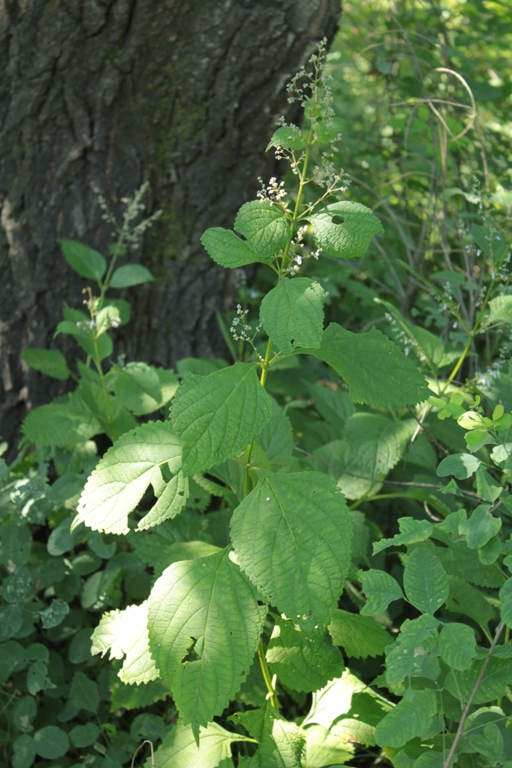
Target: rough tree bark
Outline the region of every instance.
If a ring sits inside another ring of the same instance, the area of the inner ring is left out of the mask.
[[[147,212],[163,209],[162,217],[146,239],[141,259],[159,278],[151,287],[129,291],[135,319],[120,342],[129,357],[167,366],[184,356],[218,353],[221,348],[215,321],[215,308],[225,309],[233,294],[229,273],[213,266],[200,247],[199,236],[209,225],[231,225],[237,208],[254,194],[257,176],[269,173],[271,160],[262,161],[263,150],[277,118],[287,107],[285,85],[323,36],[333,37],[340,13],[340,0],[18,0],[0,0],[0,390],[0,435],[13,442],[25,411],[58,393],[59,384],[28,370],[18,357],[25,347],[48,348],[65,300],[74,307],[81,304],[84,281],[74,276],[64,263],[56,240],[60,237],[76,239],[105,252],[111,234],[102,218],[96,195],[103,194],[114,206],[149,180],[151,193]]]

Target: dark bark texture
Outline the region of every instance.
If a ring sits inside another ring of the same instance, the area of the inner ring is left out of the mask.
[[[73,349],[70,337],[51,340],[65,301],[79,308],[85,281],[73,274],[62,258],[57,238],[76,239],[105,253],[112,233],[103,220],[97,197],[100,192],[115,209],[147,180],[150,185],[147,214],[161,208],[163,215],[144,240],[143,252],[127,257],[146,264],[158,278],[157,283],[127,291],[135,318],[119,337],[116,352],[125,351],[128,359],[168,366],[184,356],[220,354],[224,349],[216,326],[215,309],[226,310],[233,298],[232,273],[214,266],[202,249],[198,238],[208,226],[231,226],[238,207],[255,194],[257,177],[275,171],[263,152],[276,120],[287,108],[285,83],[300,68],[321,38],[335,33],[340,13],[340,0],[31,0],[0,0],[0,435],[12,443],[27,408],[45,402],[62,390],[61,384],[28,370],[18,356],[26,347]]]

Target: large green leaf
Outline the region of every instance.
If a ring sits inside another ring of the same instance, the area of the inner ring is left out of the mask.
[[[166,370],[147,365],[141,361],[128,364],[119,371],[114,384],[114,391],[119,404],[127,408],[137,415],[143,415],[151,413],[163,407],[173,396],[178,388],[178,378],[172,370]]]
[[[261,261],[267,262],[267,259],[260,258],[258,254],[250,247],[248,243],[240,238],[233,231],[218,227],[208,229],[204,232],[200,241],[212,259],[218,264],[227,268],[235,268]]]
[[[368,476],[373,481],[380,476],[385,476],[398,462],[404,454],[417,426],[417,422],[410,418],[403,421],[394,421],[380,414],[357,412],[346,423],[343,437],[349,444],[355,460],[359,462],[364,474]]]
[[[208,557],[174,563],[166,569],[153,588],[149,600],[148,627],[151,653],[162,676],[169,684],[178,709],[185,722],[192,723],[196,733],[199,726],[204,726],[222,712],[239,688],[248,672],[261,635],[266,609],[259,606],[256,591],[231,559],[227,549]]]
[[[332,322],[324,332],[320,348],[306,350],[311,354],[326,362],[347,382],[352,400],[376,406],[393,406],[414,405],[428,397],[425,379],[411,360],[390,339],[375,328],[367,333],[355,334]]]
[[[263,448],[269,461],[288,456],[292,453],[295,442],[291,423],[281,407],[274,401],[271,419],[258,435],[256,443]]]
[[[433,614],[438,610],[448,597],[449,592],[448,577],[435,552],[430,548],[419,546],[410,553],[407,559],[404,571],[404,587],[407,598],[414,606],[424,613]]]
[[[384,653],[386,646],[390,644],[392,638],[385,629],[369,616],[352,613],[339,609],[334,612],[333,620],[329,626],[329,631],[335,644],[343,647],[348,657],[357,658],[375,657]]]
[[[287,245],[290,238],[290,225],[283,211],[279,206],[268,200],[261,200],[248,202],[241,207],[235,220],[234,229],[246,239],[248,245],[256,252],[259,261],[268,260]]]
[[[415,690],[409,689],[401,700],[382,720],[377,726],[375,734],[376,742],[379,746],[400,747],[404,745],[413,738],[422,736],[430,726],[432,717],[437,711],[436,696],[434,690]]]
[[[445,624],[441,630],[439,640],[439,651],[441,656],[449,667],[459,670],[464,670],[469,668],[476,654],[476,640],[473,628],[468,625],[454,622],[455,623]]]
[[[296,623],[304,628],[325,627],[329,624],[341,593],[349,567],[353,524],[344,499],[336,485],[325,475],[315,472],[280,474],[271,474],[258,469],[259,483],[234,512],[231,523],[232,540],[241,566],[268,602],[276,606]]]
[[[467,545],[471,549],[478,549],[485,546],[500,530],[502,525],[502,519],[494,516],[491,511],[491,506],[487,504],[483,504],[474,509],[469,519],[461,522],[459,525],[459,533],[466,536]]]
[[[315,724],[308,726],[305,730],[306,741],[305,760],[303,764],[308,768],[325,768],[325,766],[336,766],[341,765],[353,758],[355,749],[354,739],[346,731],[342,723],[333,725],[329,728]]]
[[[244,737],[227,731],[215,723],[210,723],[207,728],[201,728],[199,732],[199,744],[192,729],[189,725],[184,725],[182,721],[178,721],[165,737],[155,754],[155,764],[160,768],[233,768],[231,757],[231,744],[236,741],[245,741]]]
[[[186,503],[187,485],[184,478],[178,480],[181,466],[181,445],[167,423],[153,422],[141,426],[131,432],[124,434],[105,454],[89,478],[79,502],[73,528],[83,521],[90,528],[108,533],[125,534],[129,532],[128,516],[136,507],[151,483],[158,499],[155,505],[139,523],[139,528],[145,528],[149,523],[156,524],[166,518],[175,517]],[[168,484],[164,479],[161,471],[169,471],[177,476]]]
[[[332,203],[310,217],[316,244],[326,254],[333,257],[352,258],[363,256],[368,248],[374,235],[384,231],[378,218],[372,214],[370,209],[359,203],[348,201]]]
[[[148,602],[144,601],[141,605],[132,605],[122,611],[116,610],[104,614],[91,639],[91,655],[100,654],[104,656],[109,649],[111,659],[125,659],[119,672],[119,677],[125,684],[137,684],[146,683],[158,679],[159,675],[149,649],[149,642],[147,626]]]
[[[236,722],[240,722],[258,742],[259,747],[256,753],[246,764],[247,768],[301,768],[301,757],[305,739],[305,732],[294,723],[286,720],[267,701],[264,707],[256,710],[249,710],[243,713],[237,713],[233,718]]]
[[[452,475],[456,478],[460,480],[466,479],[473,475],[479,467],[482,462],[476,456],[466,453],[460,453],[447,456],[440,463],[437,469],[437,474],[440,478]]]
[[[488,625],[495,617],[496,613],[494,609],[486,598],[486,595],[467,582],[454,576],[448,576],[450,593],[446,602],[446,609],[451,612],[468,616],[474,620],[476,624],[484,628],[489,633]]]
[[[282,351],[286,353],[292,352],[295,347],[319,347],[321,342],[323,329],[323,304],[325,300],[325,292],[319,283],[307,278],[298,278],[290,279],[285,277],[264,297],[260,309],[260,316],[263,327],[274,344]]]
[[[263,428],[269,422],[273,406],[273,402],[258,380],[255,365],[237,363],[233,366],[219,370],[203,378],[190,374],[186,376],[174,399],[171,410],[171,417],[174,429],[183,444],[183,471],[188,475],[197,474],[241,452]]]
[[[436,549],[436,555],[448,574],[465,580],[475,585],[494,588],[501,587],[505,580],[505,576],[497,564],[485,565],[480,562],[477,550],[470,550],[465,541],[453,541],[448,548],[440,548]]]
[[[341,675],[344,668],[343,659],[338,649],[332,645],[327,637],[319,634],[311,636],[304,633],[294,626],[292,622],[278,618],[267,649],[266,658],[270,666],[271,672],[277,674],[278,679],[291,690],[309,692],[316,690],[323,686],[330,680]]]
[[[126,264],[116,269],[112,275],[110,282],[110,288],[124,288],[141,284],[147,282],[154,281],[155,279],[149,270],[140,264]]]

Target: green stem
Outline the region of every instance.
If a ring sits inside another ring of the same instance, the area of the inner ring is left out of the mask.
[[[263,675],[267,688],[272,706],[279,712],[279,704],[276,691],[272,681],[272,678],[266,661],[265,650],[261,641],[258,646],[258,655]]]
[[[95,357],[94,361],[100,378],[107,416],[107,420],[110,426],[110,436],[113,442],[114,442],[119,438],[113,422],[110,406],[110,402],[106,382],[101,363],[97,336],[93,340],[95,353]]]
[[[247,447],[244,459],[243,495],[243,499],[249,494],[249,469],[252,452],[255,442],[255,437]],[[265,387],[272,348],[272,341],[268,339],[265,357],[262,364],[262,369],[260,379],[260,383],[263,388]]]

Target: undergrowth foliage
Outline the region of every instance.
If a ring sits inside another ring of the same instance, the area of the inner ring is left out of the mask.
[[[24,422],[24,450],[12,468],[2,464],[2,564],[8,574],[3,584],[0,673],[8,684],[9,727],[4,743],[14,739],[12,766],[84,764],[112,768],[128,763],[142,739],[158,747],[148,763],[164,768],[229,766],[311,768],[368,760],[380,753],[398,768],[512,766],[509,686],[512,681],[512,536],[510,380],[460,382],[460,374],[482,331],[501,333],[512,321],[512,299],[506,292],[507,245],[482,211],[470,234],[487,278],[475,320],[458,348],[404,317],[392,302],[379,301],[397,343],[375,328],[358,334],[324,318],[325,291],[310,267],[325,258],[359,260],[382,229],[379,219],[364,205],[345,200],[346,182],[335,166],[339,129],[323,74],[325,43],[290,84],[290,97],[304,108],[305,128],[280,122],[268,146],[290,165],[293,191],[274,179],[263,185],[257,199],[242,206],[231,229],[211,228],[201,238],[212,260],[228,270],[259,263],[272,284],[257,306],[242,301],[230,320],[232,361],[183,359],[175,372],[137,363],[104,365],[112,352],[111,330],[129,319],[129,304],[108,294],[153,278],[141,265],[116,266],[130,241],[128,225],[140,211],[140,197],[130,204],[110,259],[72,240],[60,243],[69,266],[98,285],[98,296],[87,290],[86,313],[67,307],[56,332],[72,334],[85,353],[74,374],[57,351],[28,350],[25,362],[58,379],[76,378],[76,390],[53,403],[33,410]],[[379,517],[380,504],[399,502],[398,532]],[[106,435],[112,446],[98,457],[96,436]],[[54,529],[46,545],[39,537],[46,522]],[[58,477],[49,487],[48,466]]]

